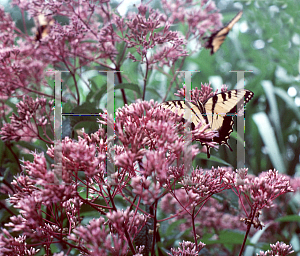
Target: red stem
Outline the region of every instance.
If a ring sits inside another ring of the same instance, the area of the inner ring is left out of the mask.
[[[240,256],[242,256],[242,254],[244,250],[247,239],[248,236],[252,225],[253,221],[256,211],[256,207],[252,210],[251,215],[251,222],[248,224],[247,229],[243,242],[239,255]]]

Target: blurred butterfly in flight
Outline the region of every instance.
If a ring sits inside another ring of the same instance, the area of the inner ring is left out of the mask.
[[[210,49],[211,49],[211,55],[215,53],[220,47],[223,43],[227,36],[229,32],[237,22],[238,22],[242,15],[243,11],[240,11],[228,24],[212,34],[210,37],[206,37],[203,39],[208,39],[205,45],[205,48]]]
[[[35,41],[41,41],[41,39],[45,38],[49,33],[51,28],[54,24],[54,22],[55,22],[53,18],[49,19],[48,17],[43,14],[39,14],[38,16],[34,18],[35,23],[36,27],[36,30]]]

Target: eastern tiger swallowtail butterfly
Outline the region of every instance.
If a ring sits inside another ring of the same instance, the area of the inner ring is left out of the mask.
[[[37,30],[36,33],[35,37],[35,41],[39,41],[44,38],[49,34],[51,26],[53,26],[54,22],[54,19],[47,19],[47,17],[43,14],[41,14],[34,18]]]
[[[207,124],[211,125],[208,131],[217,131],[218,135],[211,140],[206,142],[210,142],[212,141],[217,143],[221,145],[225,144],[232,152],[232,150],[228,143],[228,140],[233,129],[233,123],[234,125],[233,116],[235,115],[244,108],[244,104],[250,101],[254,94],[254,93],[249,90],[243,89],[236,89],[219,93],[209,98],[203,102],[198,101],[195,103],[192,102],[188,103],[183,100],[179,100],[169,101],[161,103],[161,106],[179,115],[184,114],[185,109],[190,108],[191,110],[191,128],[194,129],[201,122],[201,129]],[[210,158],[210,147],[205,141],[201,141],[202,145],[207,145],[207,157]]]
[[[208,39],[205,45],[205,48],[210,49],[211,49],[211,55],[217,51],[223,43],[226,38],[227,35],[234,25],[241,18],[243,11],[240,11],[227,25],[223,27],[219,30],[213,33]]]

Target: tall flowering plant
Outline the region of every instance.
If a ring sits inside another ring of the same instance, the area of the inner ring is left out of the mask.
[[[1,202],[5,213],[9,215],[2,227],[0,238],[0,255],[199,255],[201,250],[210,250],[214,255],[224,253],[242,255],[250,235],[264,226],[261,220],[263,210],[274,206],[277,197],[293,190],[290,177],[281,175],[275,170],[270,170],[257,177],[247,174],[247,168],[235,171],[230,168],[221,167],[205,170],[200,167],[192,167],[191,172],[185,167],[184,156],[188,153],[192,160],[199,154],[198,143],[186,148],[186,134],[181,116],[161,107],[153,100],[145,101],[146,92],[155,70],[162,72],[164,67],[170,67],[170,88],[175,81],[176,69],[180,70],[188,53],[185,47],[187,40],[204,34],[220,24],[218,13],[210,14],[216,8],[213,2],[202,1],[200,7],[191,1],[162,1],[164,13],[142,4],[122,18],[107,0],[95,3],[87,1],[52,2],[13,0],[13,4],[19,7],[24,19],[24,34],[14,23],[8,14],[1,8],[0,35],[1,68],[0,87],[2,126],[0,134],[3,151],[8,161],[2,164],[1,171],[4,175],[1,191],[7,198]],[[69,71],[71,82],[67,86],[68,93],[63,95],[62,102],[72,111],[83,111],[88,105],[97,110],[100,102],[99,90],[94,86],[96,79],[91,81],[90,91],[96,97],[86,97],[89,105],[82,102],[78,79],[83,77],[82,70],[98,66],[114,71],[121,71],[127,63],[139,62],[143,69],[142,90],[141,99],[130,104],[131,94],[125,93],[124,84],[134,87],[128,75],[117,72],[117,81],[121,89],[121,96],[124,106],[116,110],[115,120],[101,111],[100,126],[95,132],[82,134],[76,138],[70,134],[61,140],[61,172],[59,178],[54,170],[55,147],[54,143],[53,88],[48,83],[45,71],[48,66]],[[42,13],[52,20],[51,16],[69,18],[66,25],[56,21],[49,29],[49,34],[38,39],[25,28],[25,13],[34,18]],[[230,249],[219,239],[223,230],[244,231],[243,240]],[[194,141],[210,141],[216,134],[200,126],[189,133]],[[270,250],[259,255],[287,255],[292,253],[291,246],[277,242]],[[192,90],[192,100],[200,99],[204,101],[214,93],[209,85],[202,85],[201,89]],[[108,128],[113,129],[116,135],[113,156],[109,149]],[[230,191],[237,202],[235,212],[226,202]],[[183,34],[170,29],[177,23],[184,24]],[[13,179],[7,174],[12,170],[20,170]],[[112,160],[115,168],[108,172],[108,165]],[[20,100],[15,106],[11,100],[12,96]],[[213,247],[208,246],[213,239],[217,245]],[[207,240],[206,233],[215,234]],[[209,146],[216,147],[213,141]],[[179,90],[178,95],[182,95],[183,91]]]

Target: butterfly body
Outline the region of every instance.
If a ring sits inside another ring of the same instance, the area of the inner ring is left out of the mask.
[[[233,116],[243,109],[244,105],[253,97],[254,93],[248,90],[241,89],[237,89],[219,93],[207,99],[203,102],[196,100],[193,102],[185,102],[184,100],[180,100],[168,101],[161,104],[162,107],[166,108],[179,115],[184,114],[186,109],[191,109],[191,128],[194,129],[199,126],[199,123],[201,123],[200,129],[201,129],[208,124],[210,126],[206,131],[216,131],[219,133],[212,140],[202,141],[200,142],[208,147],[207,153],[208,159],[210,156],[209,147],[207,143],[212,141],[217,143],[220,145],[224,144],[232,151],[231,147],[229,146],[228,141],[230,134],[233,130]]]

